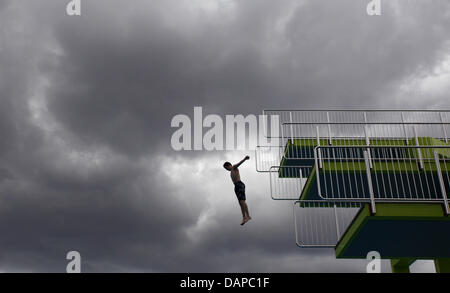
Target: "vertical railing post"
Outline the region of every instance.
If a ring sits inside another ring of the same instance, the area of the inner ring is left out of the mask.
[[[297,157],[294,154],[294,142],[293,125],[292,112],[289,112],[290,126],[290,131],[291,147],[291,157]]]
[[[268,137],[268,133],[267,129],[268,125],[268,119],[266,115],[265,114],[265,110],[262,111],[263,129],[263,134],[267,139]]]
[[[420,148],[417,148],[417,152],[419,161],[419,165],[420,169],[424,169],[424,163],[421,150]],[[414,126],[414,130],[415,142],[417,146],[420,146],[419,140],[417,135],[416,126]]]
[[[444,182],[441,169],[440,164],[439,156],[436,150],[434,152],[434,157],[436,165],[436,169],[439,180],[441,191],[443,199],[444,205],[445,214],[448,216],[449,215],[449,211],[448,200],[447,196]]]
[[[336,225],[337,241],[336,243],[339,242],[340,238],[340,233],[339,222],[338,218],[337,211],[336,203],[332,204],[334,205],[334,209],[335,217]]]
[[[273,198],[273,191],[272,176],[272,168],[274,167],[270,167],[269,170],[270,187],[270,192],[272,200]]]
[[[442,112],[440,112],[440,118],[442,125],[444,137],[446,143],[448,143],[448,138],[446,130],[446,125],[444,124],[444,120],[442,114]]]
[[[316,180],[317,184],[318,192],[319,197],[323,196],[321,194],[320,178],[319,171],[317,168],[316,173]],[[314,155],[315,165],[318,166],[320,165],[320,160],[318,158],[319,146],[318,146],[314,148]]]
[[[367,116],[365,111],[364,113],[364,128],[366,144],[368,146],[370,146],[370,140],[368,135],[367,124]],[[371,149],[367,148],[369,163],[369,165],[371,169],[373,168],[371,155],[370,150]]]
[[[287,160],[287,153],[289,150],[289,141],[288,139],[286,144],[285,146],[284,135],[284,123],[282,122],[280,123],[281,133],[281,138],[280,157],[280,163],[282,160],[284,155],[285,155]]]
[[[258,166],[258,164],[259,166],[258,161],[261,159],[259,155],[258,157],[258,145],[255,149],[254,154],[255,152],[255,167],[257,172],[259,171]]]
[[[401,117],[403,128],[405,138],[406,144],[407,145],[409,145],[409,140],[408,140],[406,128],[404,118],[404,114],[405,113],[401,112]]]
[[[374,214],[376,213],[375,200],[374,195],[373,186],[370,169],[368,158],[367,150],[363,150],[365,162],[367,176],[369,192],[371,205],[371,210],[372,214]]]
[[[329,112],[326,112],[328,125],[328,133],[329,141],[329,145],[332,145],[331,127],[330,123]]]
[[[289,112],[290,116],[290,128],[291,134],[290,133],[291,140],[292,144],[294,140],[293,139],[294,135],[293,137],[293,125],[292,112]]]
[[[303,189],[303,174],[301,166],[299,169],[300,181],[300,194]]]
[[[316,126],[316,133],[317,139],[316,137],[317,145],[319,148],[320,146],[320,139],[319,130],[319,126]],[[322,168],[322,160],[321,153],[320,149],[317,149],[317,154],[319,161],[319,168]]]
[[[293,205],[293,213],[294,225],[295,233],[296,245],[300,247],[300,245],[298,239],[298,229],[297,224],[296,207],[297,203],[298,203],[300,208],[300,201],[295,201]]]

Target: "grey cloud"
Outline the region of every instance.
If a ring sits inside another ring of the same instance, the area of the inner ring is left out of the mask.
[[[55,83],[49,92],[49,106],[56,119],[86,143],[106,143],[125,153],[144,154],[158,145],[161,149],[167,146],[170,118],[177,113],[190,113],[193,106],[200,105],[215,113],[245,113],[258,112],[266,107],[288,107],[298,105],[304,108],[326,105],[333,107],[398,107],[393,100],[378,97],[397,84],[406,76],[429,71],[442,59],[447,47],[449,18],[443,13],[449,6],[436,8],[416,3],[422,9],[406,8],[410,16],[395,13],[386,6],[383,18],[373,19],[358,11],[364,11],[363,2],[353,6],[351,1],[335,4],[324,1],[307,2],[296,7],[282,29],[273,29],[287,13],[278,2],[268,1],[256,4],[250,0],[236,5],[235,19],[200,20],[185,27],[169,27],[158,14],[163,8],[145,10],[149,14],[131,13],[128,19],[123,20],[122,9],[108,10],[104,12],[108,17],[100,15],[102,4],[95,15],[80,22],[63,19],[53,31],[65,55],[58,58],[58,66],[53,71]],[[165,10],[176,10],[171,1],[163,5]],[[163,146],[154,143],[156,136]],[[149,125],[158,125],[149,132]]]
[[[332,250],[298,250],[294,243],[290,206],[269,200],[266,177],[254,174],[250,166],[242,172],[253,191],[250,197],[251,208],[256,214],[254,222],[243,230],[232,222],[239,216],[235,201],[223,199],[233,196],[228,176],[221,168],[221,161],[234,159],[242,153],[175,153],[170,150],[170,119],[177,113],[191,114],[193,106],[203,106],[206,113],[258,113],[265,108],[326,108],[397,107],[420,108],[428,105],[418,96],[412,96],[410,105],[400,105],[392,96],[405,78],[429,73],[448,53],[449,4],[429,5],[417,2],[398,8],[394,3],[384,5],[383,16],[377,19],[366,16],[363,1],[236,1],[228,12],[216,16],[181,5],[179,1],[136,1],[131,4],[121,1],[86,1],[81,18],[64,16],[64,1],[0,2],[0,134],[0,192],[1,196],[0,221],[1,240],[0,269],[8,271],[62,271],[65,267],[65,252],[77,248],[82,253],[86,271],[363,271],[365,262],[334,260]],[[167,172],[166,167],[179,163],[176,177]],[[202,179],[189,177],[206,167]],[[223,205],[216,204],[212,196],[221,198]],[[448,106],[448,101],[442,98],[439,105]],[[211,217],[210,221],[202,222],[204,215]]]

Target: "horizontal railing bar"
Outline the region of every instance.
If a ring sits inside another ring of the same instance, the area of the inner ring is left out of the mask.
[[[327,110],[319,109],[305,110],[301,110],[275,109],[264,109],[263,112],[267,112],[271,111],[274,112],[278,111],[283,112],[399,112],[397,113],[404,112],[411,112],[418,113],[425,112],[423,113],[436,112],[441,112],[445,113],[450,112],[450,110],[418,110],[414,109],[406,110],[395,110],[389,109],[385,110],[381,109],[373,109],[369,110],[359,109],[347,109],[342,110],[342,109]]]
[[[302,179],[304,176],[309,177],[311,170],[312,172],[313,166],[311,165],[298,165],[296,166],[272,166],[269,168],[270,176],[270,195],[273,200],[298,200],[303,188]],[[276,174],[280,172],[286,172],[287,177],[281,177],[277,176],[273,177],[273,174]],[[281,181],[286,179],[290,180],[289,182]],[[294,177],[289,177],[289,175],[296,176]],[[290,198],[289,194],[293,194]],[[297,177],[300,173],[301,176]],[[281,197],[283,196],[289,196],[287,197]]]
[[[281,125],[334,125],[450,125],[450,122],[282,122]]]
[[[296,241],[296,245],[301,248],[334,248],[337,246],[335,245],[315,245],[301,244]]]
[[[403,145],[373,145],[365,146],[359,145],[361,146],[347,145],[336,146],[334,145],[320,145],[322,146],[317,146],[313,147],[316,149],[323,148],[361,148],[365,149],[370,148],[383,148],[381,149],[390,148],[400,148],[411,149],[424,148],[428,148],[432,149],[437,148],[449,149],[450,147],[450,146],[440,145],[433,145],[435,146],[427,145],[413,145],[415,146],[407,145],[409,146]],[[385,158],[380,158],[383,159]]]
[[[370,203],[371,199],[369,198],[325,198],[321,200],[299,200],[297,199],[294,204],[297,203],[303,202],[320,203],[331,203],[329,204],[336,203]],[[380,202],[396,203],[408,201],[410,203],[436,202],[442,203],[442,199],[429,198],[429,199],[423,198],[425,199],[416,198],[412,199],[404,198],[375,198],[375,201]]]
[[[370,204],[370,199],[360,200],[351,199],[347,200],[341,199],[335,200],[331,199],[329,200],[297,200],[293,202],[293,210],[295,233],[295,239],[297,247],[306,248],[331,248],[335,247],[345,233],[339,233],[339,230],[330,229],[334,225],[345,232],[359,213],[349,211],[346,216],[340,213],[344,210],[351,209],[361,209],[364,204]],[[325,209],[332,213],[330,216],[316,216],[314,209]],[[376,202],[406,203],[405,201],[386,199],[385,200],[375,199]],[[337,217],[336,203],[346,203],[344,207],[337,208],[342,210]],[[298,222],[298,212],[307,213],[299,218],[307,221],[306,223],[302,221]],[[423,200],[414,200],[407,203],[423,203]],[[442,201],[432,200],[428,200],[425,202],[435,202],[442,203]],[[338,230],[337,237],[332,235]],[[333,212],[336,217],[332,217]]]
[[[371,136],[369,141],[383,140],[398,141],[405,140],[405,137],[395,136]],[[355,140],[359,139],[361,140],[365,140],[365,136],[361,135],[359,136],[335,136],[334,135],[333,140]],[[312,139],[316,140],[318,136],[290,136],[289,138],[285,138],[290,140],[291,138],[296,139]],[[288,147],[285,145],[283,146],[257,146],[257,148],[260,147],[272,147],[277,148],[275,147],[283,148]],[[329,137],[327,136],[319,136],[319,139],[327,139],[328,141]],[[438,140],[445,139],[444,137],[432,137]],[[277,138],[282,138],[281,136]],[[410,138],[413,139],[413,137]]]
[[[303,248],[333,248],[339,240],[341,236],[340,229],[345,230],[357,212],[355,209],[359,210],[362,206],[361,203],[349,203],[347,207],[352,209],[343,208],[345,209],[339,208],[341,216],[338,216],[338,211],[335,203],[315,200],[296,200],[293,205],[293,212],[296,246]],[[331,213],[327,215],[318,213],[318,214],[313,210],[318,208],[320,209],[324,208]],[[295,206],[300,203],[307,205],[300,209]],[[300,214],[300,219],[304,219],[299,222],[297,213],[301,212],[306,214]],[[347,215],[342,215],[342,211],[346,211]]]
[[[417,161],[421,159],[417,158],[406,158],[386,157],[374,157],[376,158],[372,158],[372,160],[381,160],[386,161],[384,160],[404,161]],[[323,158],[320,160],[324,161],[341,160],[339,161],[352,160],[364,160],[364,158],[362,157],[339,157],[335,156],[337,157],[327,158]],[[287,157],[289,158],[285,158],[290,161],[294,161],[299,160],[299,161],[304,160],[309,160],[314,159],[313,155],[312,157],[293,158]],[[435,159],[429,158],[423,158],[422,161],[427,162],[427,161],[431,162]],[[287,165],[285,166],[289,167],[291,166]]]
[[[444,156],[442,160],[434,158],[414,157],[372,157],[372,162],[391,164],[394,169],[390,170],[381,170],[373,169],[373,176],[368,179],[374,178],[377,189],[376,202],[442,202],[446,197],[443,179],[438,186],[435,177],[425,177],[423,170],[408,170],[407,161],[411,167],[411,162],[420,162],[422,166],[427,165],[427,169],[432,167],[439,163],[446,164],[450,160]],[[317,175],[317,184],[319,191],[319,197],[325,200],[338,199],[349,201],[358,201],[369,202],[369,197],[359,198],[361,192],[366,195],[367,191],[360,190],[358,186],[352,185],[346,185],[347,180],[353,184],[362,180],[363,171],[359,170],[348,170],[337,168],[336,171],[343,171],[341,175],[334,177],[330,174],[324,172],[323,178]],[[346,149],[360,149],[364,151],[372,149],[379,149],[397,152],[403,150],[413,149],[420,154],[420,150],[424,150],[428,149],[435,150],[441,149],[442,150],[450,149],[450,146],[434,145],[383,146],[335,146],[325,145],[314,147],[315,159],[319,158],[320,153],[320,160],[334,163],[337,166],[344,164],[360,163],[363,161],[362,158],[355,158],[353,154],[346,158],[346,150],[344,154],[338,150]],[[329,191],[326,184],[334,181],[343,186],[334,188],[332,184]],[[325,182],[325,192],[322,194],[320,180]],[[329,151],[323,151],[326,149],[335,149],[339,152],[332,151],[331,156]],[[439,170],[440,165],[437,165],[438,175],[441,174]],[[441,196],[439,193],[439,186],[441,189]],[[448,170],[445,170],[448,179]],[[367,177],[371,172],[366,172]],[[352,191],[354,187],[356,194]],[[415,174],[420,177],[415,177]]]

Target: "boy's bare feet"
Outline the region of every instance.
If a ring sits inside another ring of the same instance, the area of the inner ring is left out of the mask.
[[[243,225],[248,222],[248,221],[252,219],[251,217],[245,217],[242,222],[241,225]]]

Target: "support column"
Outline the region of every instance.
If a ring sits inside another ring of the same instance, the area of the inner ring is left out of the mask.
[[[409,268],[412,263],[414,263],[415,259],[406,258],[403,258],[399,259],[391,259],[390,261],[391,263],[392,273],[410,273],[410,269]]]
[[[438,258],[434,260],[436,271],[438,273],[450,273],[450,258]]]

